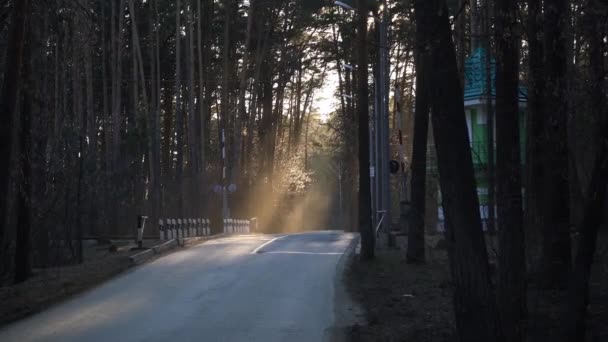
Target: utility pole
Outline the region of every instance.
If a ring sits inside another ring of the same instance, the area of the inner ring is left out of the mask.
[[[390,183],[389,156],[390,152],[389,135],[389,81],[388,38],[388,13],[386,0],[382,0],[382,12],[378,14],[379,41],[378,39],[379,73],[379,79],[378,79],[380,94],[380,108],[378,120],[380,138],[379,142],[381,173],[379,176],[381,189],[382,205],[380,209],[384,211],[384,217],[382,229],[389,235],[391,227],[391,206]]]
[[[382,224],[381,228],[387,235],[390,231],[391,225],[390,211],[391,207],[389,157],[390,152],[389,137],[389,90],[390,82],[388,53],[387,49],[388,41],[387,15],[388,11],[385,9],[381,12],[376,12],[374,17],[376,25],[375,29],[376,37],[376,62],[374,70],[374,89],[375,96],[373,122],[373,137],[372,141],[373,149],[372,163],[375,164],[375,174],[373,187],[374,201],[374,225],[377,225],[382,219]],[[383,7],[386,8],[386,4],[383,0]]]
[[[374,259],[375,238],[371,221],[371,203],[370,180],[369,170],[370,168],[368,140],[369,142],[369,114],[368,91],[368,66],[367,29],[367,0],[357,0],[357,40],[358,50],[357,56],[358,66],[357,70],[358,74],[358,94],[357,98],[358,124],[358,134],[359,142],[358,146],[359,168],[359,226],[361,237],[361,258],[365,260]]]

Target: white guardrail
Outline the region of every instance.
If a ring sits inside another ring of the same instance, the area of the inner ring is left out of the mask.
[[[159,224],[160,240],[163,241],[175,239],[182,239],[184,238],[210,236],[211,235],[210,220],[202,218],[189,218],[185,219],[160,219]]]
[[[223,232],[226,234],[249,234],[254,230],[255,220],[247,220],[227,219],[223,219]]]

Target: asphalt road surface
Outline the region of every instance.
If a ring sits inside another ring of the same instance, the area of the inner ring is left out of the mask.
[[[332,340],[343,316],[342,312],[349,304],[339,282],[344,253],[354,240],[355,235],[338,232],[316,232],[292,235],[253,236],[237,236],[208,241],[204,244],[170,254],[137,268],[62,304],[0,330],[0,341],[81,341],[85,342],[101,341],[302,341],[311,342]]]

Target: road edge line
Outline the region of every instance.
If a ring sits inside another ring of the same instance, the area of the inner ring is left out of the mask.
[[[282,239],[288,236],[289,235],[282,235],[284,236],[280,236],[268,241],[263,244],[259,246],[250,253],[252,254],[259,254],[259,251],[263,248],[278,240]]]

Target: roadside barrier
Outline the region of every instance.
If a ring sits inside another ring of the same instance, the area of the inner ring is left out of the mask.
[[[210,236],[211,235],[210,226],[210,220],[202,218],[186,218],[184,219],[159,219],[159,232],[161,241],[165,241],[175,239],[182,239],[184,238]]]
[[[253,220],[247,220],[227,219],[223,219],[223,230],[225,234],[250,234],[255,229],[252,229],[252,224]]]

